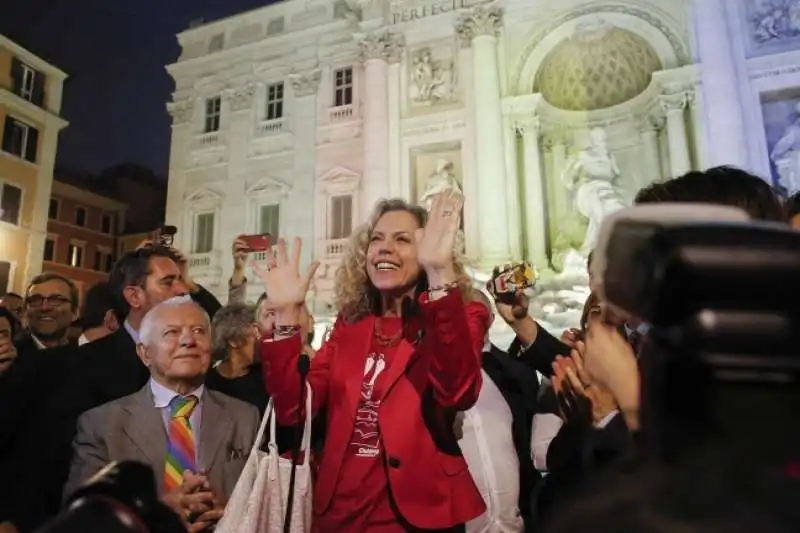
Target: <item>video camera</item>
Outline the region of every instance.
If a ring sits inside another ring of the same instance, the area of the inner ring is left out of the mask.
[[[146,465],[135,462],[110,463],[71,496],[63,512],[50,523],[41,528],[38,533],[65,533],[86,532],[109,533],[186,533],[185,528],[176,514],[158,499],[153,471]]]
[[[772,446],[768,454],[760,453],[753,460],[789,453],[790,447],[798,450],[796,417],[800,403],[800,301],[796,295],[800,282],[800,234],[787,226],[750,221],[744,212],[730,207],[690,204],[663,204],[632,207],[608,217],[600,231],[592,268],[600,298],[616,312],[648,323],[651,327],[639,360],[642,377],[641,432],[644,448],[663,458],[687,449],[712,434],[733,446],[743,445],[764,452],[764,446]]]

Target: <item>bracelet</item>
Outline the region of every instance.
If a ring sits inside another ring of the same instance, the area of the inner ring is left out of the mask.
[[[274,325],[273,337],[290,337],[299,334],[301,329],[299,325]]]
[[[429,294],[435,292],[443,292],[447,293],[454,289],[458,287],[458,281],[454,281],[438,286],[430,287],[426,290]]]

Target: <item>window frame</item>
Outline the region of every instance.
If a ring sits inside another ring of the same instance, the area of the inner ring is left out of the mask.
[[[336,192],[328,197],[329,209],[329,218],[328,223],[329,233],[327,237],[328,240],[335,240],[346,239],[350,237],[353,231],[353,225],[354,215],[353,211],[354,205],[354,195],[347,193],[340,193]],[[337,216],[335,207],[337,200],[349,199],[349,220],[342,216],[343,229],[348,228],[340,236],[336,230],[336,222]]]
[[[0,207],[2,204],[6,186],[15,188],[20,191],[19,202],[17,213],[16,221],[13,222],[0,218],[0,223],[4,224],[8,224],[17,228],[21,227],[22,220],[23,216],[25,196],[25,188],[14,182],[0,179]]]
[[[6,153],[19,158],[32,164],[37,164],[38,155],[38,144],[40,129],[22,120],[11,114],[7,114],[3,126],[3,136],[1,150]],[[15,152],[13,146],[11,145],[15,129],[19,129],[21,133],[19,152]],[[29,144],[33,136],[35,144],[33,147],[32,157],[29,157]],[[31,132],[35,132],[34,136]]]
[[[257,212],[256,226],[255,230],[257,234],[269,233],[272,237],[273,242],[277,242],[277,240],[280,236],[280,232],[282,227],[282,213],[283,211],[280,199],[274,199],[262,202],[258,207]],[[277,231],[270,231],[269,228],[264,228],[262,223],[263,221],[263,216],[264,208],[273,207],[277,209]]]
[[[285,116],[286,89],[284,80],[279,82],[271,83],[266,86],[265,110],[264,117],[264,121],[282,120]],[[275,93],[281,93],[278,95],[274,95],[270,93],[275,89]]]
[[[86,243],[83,241],[71,239],[68,246],[67,263],[69,267],[83,269],[86,261]],[[75,250],[80,250],[79,259],[80,259],[79,264],[75,265],[73,260],[75,255]]]
[[[73,222],[75,226],[88,229],[88,207],[81,205],[75,205],[75,214]],[[78,213],[83,209],[84,217],[84,221],[82,225],[78,221]]]
[[[221,128],[222,108],[222,98],[219,94],[205,99],[204,119],[203,128],[203,133],[207,134],[219,132]]]
[[[60,216],[61,208],[61,201],[59,198],[51,197],[49,201],[48,208],[48,220],[58,221]],[[51,217],[51,207],[55,204],[55,216]]]
[[[336,108],[353,105],[355,101],[355,69],[351,66],[344,66],[339,68],[335,68],[332,73],[332,78],[333,98],[332,107]],[[343,80],[340,85],[337,78],[341,72]],[[347,93],[349,88],[349,101],[345,101]],[[349,81],[346,81],[346,74],[349,73],[350,77]],[[339,97],[340,91],[342,96],[340,104]]]
[[[192,254],[201,255],[211,254],[215,248],[217,216],[217,211],[213,209],[205,209],[194,212],[193,215],[194,221],[192,235]],[[206,250],[200,251],[199,244],[199,222],[201,217],[211,215],[210,234],[210,247]]]
[[[108,212],[102,212],[100,220],[100,232],[107,235],[114,235],[114,220],[115,218],[113,214]],[[108,230],[107,232],[104,227],[106,225],[104,224],[107,219],[108,221]]]
[[[33,98],[36,90],[35,84],[38,71],[23,61],[20,61],[20,64],[22,76],[20,80],[19,96],[30,102],[33,102]],[[30,86],[27,90],[25,84],[29,76]]]
[[[52,235],[48,234],[45,238],[45,243],[43,249],[43,261],[49,261],[47,262],[57,263],[56,259],[57,255],[57,243],[58,239],[56,235]],[[52,255],[50,259],[47,259],[46,251],[48,242],[52,242]]]

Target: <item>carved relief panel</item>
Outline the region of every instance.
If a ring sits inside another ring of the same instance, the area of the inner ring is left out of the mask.
[[[431,112],[458,102],[460,97],[458,79],[457,58],[454,43],[440,43],[438,44],[428,44],[409,50],[406,65],[407,108],[410,114],[424,113]]]

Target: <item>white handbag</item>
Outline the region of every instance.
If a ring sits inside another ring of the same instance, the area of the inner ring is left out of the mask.
[[[273,402],[271,398],[260,425],[258,434],[248,459],[227,504],[222,518],[215,528],[215,533],[283,533],[289,489],[292,460],[279,457],[276,439],[276,423]],[[307,383],[306,388],[306,415],[301,447],[301,451],[304,455],[302,463],[297,465],[294,492],[294,499],[291,520],[291,533],[310,533],[312,516],[312,477],[309,462],[310,458],[312,391]],[[267,453],[260,450],[268,420],[270,424],[270,437]]]

